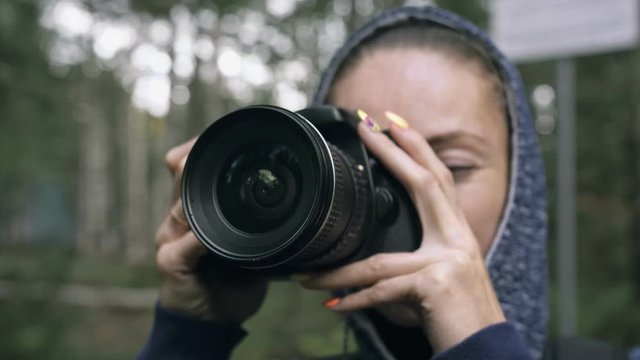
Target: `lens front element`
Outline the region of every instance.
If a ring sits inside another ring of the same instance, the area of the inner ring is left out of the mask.
[[[298,159],[290,148],[284,145],[271,142],[257,142],[247,144],[238,150],[222,168],[221,175],[218,180],[217,193],[222,214],[229,223],[241,231],[254,234],[266,233],[282,225],[290,216],[299,203],[302,184],[302,171]]]
[[[250,204],[257,203],[258,207],[268,208],[268,209],[276,207],[283,203],[287,191],[287,187],[283,181],[270,169],[260,169],[248,176],[245,185],[246,185],[243,189],[243,195],[250,196],[249,201]],[[247,188],[251,188],[250,192]]]

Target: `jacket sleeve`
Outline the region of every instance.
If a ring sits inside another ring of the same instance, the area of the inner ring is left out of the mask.
[[[432,360],[455,360],[462,359],[493,360],[533,360],[533,358],[524,342],[516,331],[512,324],[506,322],[492,325],[481,330],[472,335],[460,343],[445,351],[436,355]]]
[[[164,308],[157,304],[155,310],[155,315],[153,327],[147,343],[138,355],[137,360],[160,359],[170,359],[175,360],[184,359],[199,360],[197,359],[218,360],[228,359],[234,347],[246,336],[246,332],[237,324],[233,323],[227,324],[215,323],[184,315]]]

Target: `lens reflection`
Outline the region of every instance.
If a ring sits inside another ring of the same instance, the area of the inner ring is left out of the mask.
[[[251,143],[239,149],[235,154],[230,157],[230,161],[223,167],[217,191],[221,211],[226,220],[239,230],[250,233],[265,233],[275,229],[287,220],[297,205],[302,185],[302,176],[298,159],[292,151],[284,145],[271,142]]]
[[[272,170],[268,169],[258,169],[257,175],[249,177],[247,183],[252,189],[253,195],[257,203],[261,206],[272,208],[282,203],[285,197],[286,191],[287,191],[286,186]]]

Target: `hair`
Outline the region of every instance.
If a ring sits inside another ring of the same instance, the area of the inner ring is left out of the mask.
[[[504,86],[496,67],[485,49],[473,39],[468,37],[463,34],[439,25],[427,24],[413,20],[399,26],[382,29],[360,43],[338,68],[334,80],[334,84],[349,73],[364,57],[372,52],[379,50],[415,48],[439,51],[463,63],[472,63],[478,65],[486,79],[490,82],[496,103],[506,114],[506,99]]]

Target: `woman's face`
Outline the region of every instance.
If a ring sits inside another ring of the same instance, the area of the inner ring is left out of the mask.
[[[400,48],[375,50],[365,56],[335,84],[329,98],[329,103],[347,109],[363,109],[385,129],[388,125],[384,111],[391,111],[405,118],[411,127],[421,133],[454,176],[459,202],[484,254],[489,250],[501,217],[508,189],[508,132],[504,111],[497,101],[492,84],[479,65],[472,62],[463,62],[445,54],[427,49]]]

